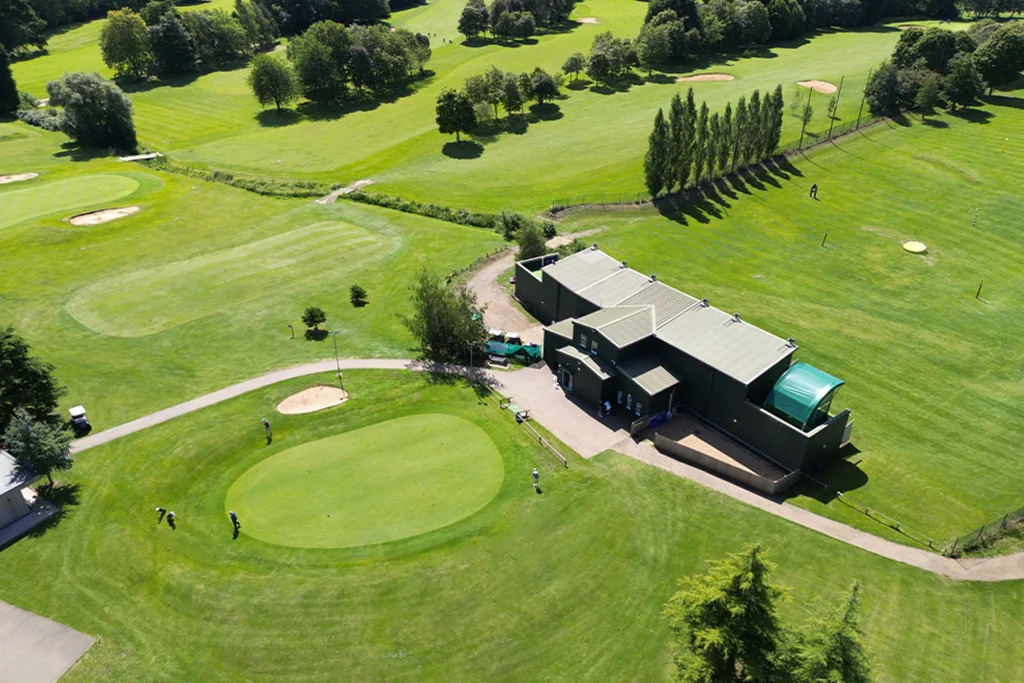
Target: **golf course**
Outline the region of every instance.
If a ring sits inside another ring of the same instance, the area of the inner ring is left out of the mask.
[[[460,138],[438,132],[437,98],[493,66],[516,75],[539,67],[553,74],[603,32],[632,40],[643,27],[648,2],[591,0],[575,4],[570,21],[521,41],[465,40],[457,31],[465,0],[434,0],[392,13],[386,25],[427,35],[432,53],[422,72],[388,97],[261,107],[249,86],[249,59],[169,78],[115,79],[131,102],[139,148],[165,157],[139,163],[12,118],[0,122],[0,331],[10,324],[69,391],[58,398],[58,416],[84,405],[95,435],[183,404],[184,409],[74,453],[73,468],[53,471],[55,516],[0,551],[0,599],[97,639],[60,681],[677,681],[672,630],[663,610],[684,579],[755,543],[766,549],[784,594],[777,607],[785,624],[815,623],[859,584],[862,637],[877,683],[1024,682],[1024,597],[1021,580],[955,581],[858,548],[839,533],[819,533],[631,455],[628,445],[584,459],[560,434],[557,414],[508,405],[544,406],[562,391],[553,375],[539,398],[467,381],[463,366],[489,360],[433,354],[415,329],[423,274],[515,315],[538,333],[538,321],[511,297],[513,262],[506,210],[558,232],[548,251],[577,237],[625,265],[799,346],[795,356],[845,382],[830,411],[851,410],[850,442],[837,457],[773,500],[914,550],[933,551],[1024,506],[1023,269],[1024,83],[986,93],[969,107],[875,117],[864,104],[869,75],[888,59],[907,26],[938,27],[938,19],[886,17],[874,26],[812,30],[799,37],[633,71],[613,87],[566,77],[559,97]],[[689,90],[714,113],[781,84],[784,101],[779,156],[679,194],[649,202],[644,161],[656,113]],[[115,78],[100,52],[101,18],[54,30],[44,50],[18,55],[10,64],[18,90],[45,99],[47,83],[75,70]],[[444,372],[341,368],[346,359],[378,359],[380,366],[450,361]],[[260,382],[267,374],[330,360],[331,373]],[[320,387],[335,393],[330,407],[306,410],[300,392]],[[472,279],[483,260],[501,270],[482,290]],[[351,191],[387,194],[391,209],[360,201]],[[464,210],[446,221],[428,217],[423,206]],[[234,2],[215,0],[177,8],[233,10]],[[493,217],[495,229],[459,224],[469,215]],[[969,17],[940,24],[959,34],[972,26]],[[836,86],[835,95],[799,85],[810,80]],[[488,379],[535,370],[492,367]],[[292,36],[263,51],[282,59]],[[309,323],[309,307],[322,308],[326,322]],[[1024,548],[1012,538],[991,554]]]

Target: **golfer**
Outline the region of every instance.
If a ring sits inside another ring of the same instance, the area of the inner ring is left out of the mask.
[[[271,426],[269,422],[266,418],[262,418],[262,423],[265,428],[266,437],[268,445],[271,442],[272,436]]]
[[[539,471],[535,468],[534,468],[532,473],[534,482],[534,487],[535,489],[539,487]]]
[[[818,186],[815,182],[811,187],[810,192],[810,197],[813,198],[817,199]]]
[[[168,524],[172,529],[176,529],[176,525],[175,518],[176,516],[174,511],[168,511],[166,518]]]
[[[234,511],[229,511],[229,516],[233,525],[233,526],[236,531],[240,529],[240,523],[236,514]]]

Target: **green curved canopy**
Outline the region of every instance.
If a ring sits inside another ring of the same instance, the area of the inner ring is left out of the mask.
[[[815,425],[826,419],[833,394],[844,382],[804,362],[798,362],[791,366],[775,384],[767,399],[767,405],[792,418],[805,427],[809,424]],[[818,408],[827,402],[822,409]]]

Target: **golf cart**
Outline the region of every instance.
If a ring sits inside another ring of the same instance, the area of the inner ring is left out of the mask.
[[[82,436],[90,432],[92,427],[86,415],[86,409],[82,406],[77,406],[69,409],[69,413],[71,417],[71,422],[72,428],[76,436]]]

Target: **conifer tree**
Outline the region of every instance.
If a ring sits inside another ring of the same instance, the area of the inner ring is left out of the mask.
[[[758,155],[761,119],[761,109],[760,94],[758,90],[755,90],[748,101],[747,110],[747,120],[746,131],[744,137],[744,155],[748,164],[752,165],[757,163],[760,160]]]
[[[706,152],[707,159],[706,163],[707,169],[707,173],[709,180],[713,180],[717,177],[715,172],[717,167],[719,152],[719,146],[721,143],[720,114],[716,112],[710,116]]]
[[[768,148],[771,135],[771,131],[774,114],[774,95],[769,91],[761,102],[760,119],[758,127],[758,142],[757,157],[759,161],[763,161],[769,154]]]
[[[732,170],[735,171],[738,167],[742,167],[743,156],[745,145],[744,143],[747,125],[747,109],[745,97],[740,97],[737,106],[735,117],[733,121],[732,147]]]
[[[645,183],[648,191],[652,197],[656,197],[664,187],[664,180],[666,176],[667,158],[669,135],[662,110],[660,108],[655,119],[653,128],[649,138],[649,146],[644,162]]]
[[[688,91],[684,106],[683,114],[678,167],[678,179],[681,191],[685,189],[686,183],[690,177],[693,166],[693,160],[695,137],[695,127],[697,115],[692,86]]]
[[[777,84],[772,101],[772,117],[768,141],[766,147],[766,156],[771,157],[779,146],[783,122],[784,110],[784,104],[782,86]]]
[[[708,108],[705,101],[701,107],[697,121],[695,131],[693,161],[693,173],[695,186],[700,184],[701,178],[705,169],[708,158],[709,116]]]
[[[733,144],[733,131],[732,110],[731,103],[727,103],[721,121],[719,131],[720,137],[716,147],[718,155],[717,163],[721,174],[725,175],[728,171]]]
[[[666,166],[667,173],[664,183],[666,191],[670,191],[673,187],[683,176],[681,169],[683,150],[682,144],[685,114],[685,108],[678,91],[671,100],[669,119],[669,141],[667,154],[668,158]]]

